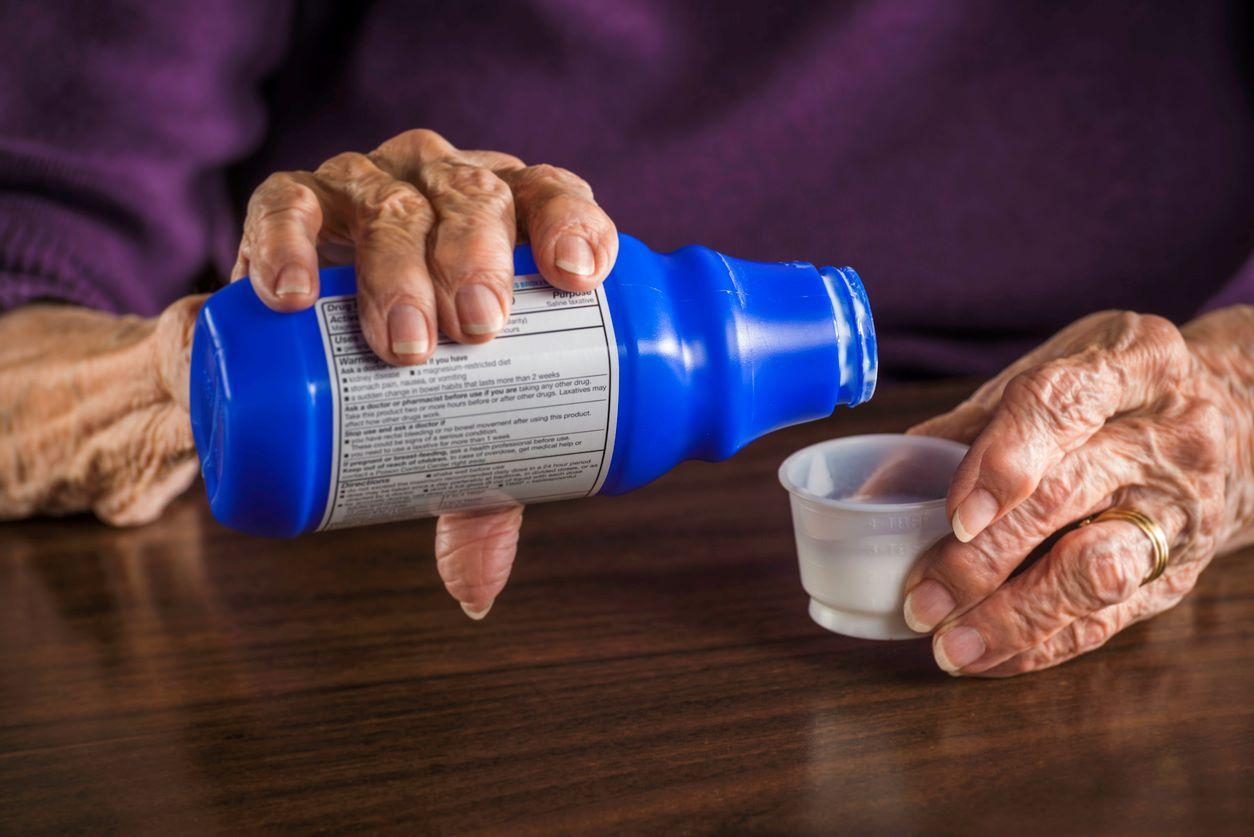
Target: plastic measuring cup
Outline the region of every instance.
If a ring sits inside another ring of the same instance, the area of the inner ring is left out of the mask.
[[[810,446],[791,455],[779,468],[780,483],[789,491],[802,583],[810,597],[809,614],[815,622],[833,632],[867,639],[904,639],[920,637],[907,626],[902,615],[905,577],[921,553],[951,530],[944,502],[952,476],[968,447],[949,440],[919,436],[878,434],[839,438]]]

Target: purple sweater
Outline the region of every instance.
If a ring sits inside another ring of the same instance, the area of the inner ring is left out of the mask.
[[[882,369],[891,374],[992,372],[1069,321],[1100,308],[1127,307],[1185,320],[1207,307],[1254,300],[1254,126],[1245,4],[1216,2],[1072,4],[994,0],[726,3],[547,0],[309,4],[231,0],[184,3],[0,2],[0,308],[48,297],[119,311],[148,313],[230,269],[246,195],[271,170],[312,167],[340,150],[366,150],[407,127],[430,127],[462,147],[500,149],[584,175],[620,228],[663,250],[696,241],[744,258],[856,265],[865,278],[881,337]]]

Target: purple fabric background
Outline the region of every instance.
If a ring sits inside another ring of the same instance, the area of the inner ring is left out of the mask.
[[[432,127],[463,147],[496,148],[583,174],[620,227],[662,250],[697,241],[742,257],[854,265],[864,275],[881,335],[882,367],[889,374],[989,373],[1089,310],[1123,306],[1185,320],[1207,306],[1254,301],[1254,147],[1247,17],[1239,3],[873,2],[724,3],[533,0],[526,2],[376,2],[338,6],[263,2],[121,3],[60,2],[0,4],[0,308],[46,297],[149,314],[231,263],[246,194],[271,170],[312,167],[341,150],[364,150],[409,127]]]

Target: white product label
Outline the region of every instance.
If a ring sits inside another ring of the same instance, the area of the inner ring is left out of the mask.
[[[435,515],[451,510],[586,497],[600,490],[609,467],[617,418],[618,352],[603,290],[576,294],[554,289],[536,275],[515,278],[513,314],[494,340],[478,345],[461,345],[443,338],[425,365],[396,367],[379,360],[361,336],[354,296],[324,297],[316,305],[327,357],[333,408],[333,446],[329,493],[320,529],[333,529]]]

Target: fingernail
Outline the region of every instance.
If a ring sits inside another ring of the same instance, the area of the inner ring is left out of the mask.
[[[429,332],[426,319],[418,309],[408,304],[397,304],[390,311],[388,317],[388,328],[392,351],[398,355],[419,356],[425,354],[430,346]]]
[[[465,333],[474,335],[494,333],[499,330],[503,323],[503,314],[499,298],[487,286],[476,284],[464,286],[457,291],[455,303],[461,329]]]
[[[954,610],[956,603],[945,587],[938,582],[929,579],[921,582],[906,597],[904,608],[904,618],[911,630],[921,633],[928,633]]]
[[[303,295],[311,292],[312,284],[308,271],[304,268],[296,265],[289,265],[282,268],[276,280],[275,291],[276,296],[281,297],[292,295]]]
[[[962,668],[977,661],[986,652],[986,645],[978,630],[967,627],[956,627],[940,635],[935,642],[934,655],[938,666],[945,671],[952,674],[957,672]]]
[[[998,508],[997,500],[986,489],[976,487],[956,510],[952,519],[952,528],[957,539],[964,543],[969,542],[988,526],[997,514]]]
[[[573,235],[564,235],[558,238],[555,247],[555,263],[557,267],[569,273],[579,276],[592,276],[596,270],[596,264],[595,255],[589,243],[583,238]]]
[[[493,606],[494,602],[490,602],[487,606],[480,610],[474,610],[465,603],[461,603],[461,607],[465,614],[471,619],[475,621],[480,621],[484,619]]]

